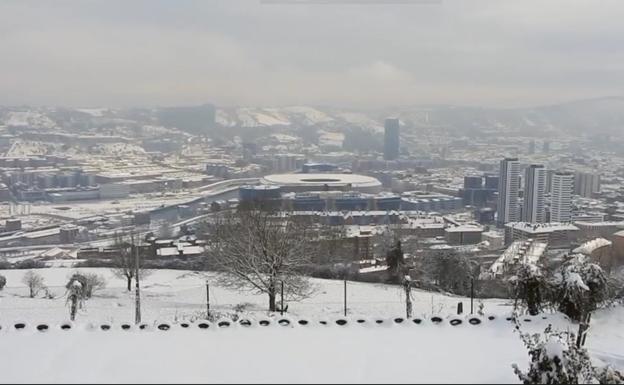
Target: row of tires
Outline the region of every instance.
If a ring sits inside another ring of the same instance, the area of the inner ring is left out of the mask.
[[[303,327],[309,326],[315,324],[326,326],[333,324],[340,326],[346,326],[350,324],[364,325],[367,324],[377,325],[408,324],[421,325],[428,321],[432,324],[437,325],[443,324],[445,320],[437,315],[429,319],[419,318],[406,319],[399,317],[392,319],[378,319],[370,320],[361,318],[359,319],[347,319],[343,318],[332,321],[322,320],[313,322],[305,319],[295,320],[284,318],[274,320],[264,319],[257,321],[249,319],[242,319],[238,321],[224,320],[213,322],[208,321],[186,322],[173,324],[163,323],[152,325],[145,324],[135,325],[125,323],[118,326],[118,329],[126,331],[137,330],[153,330],[168,331],[175,327],[182,329],[211,329],[228,328],[233,326],[248,327],[258,326],[263,327],[267,327],[272,325],[285,326],[293,326],[297,325]],[[458,326],[467,323],[474,326],[480,325],[485,321],[493,321],[498,318],[494,316],[483,317],[451,318],[447,319],[449,325],[454,326]],[[54,328],[47,324],[39,324],[35,325],[34,329],[41,332],[46,332],[55,328],[59,330],[68,331],[74,329],[74,325],[70,323],[65,323]],[[112,324],[102,324],[100,325],[89,325],[88,329],[93,330],[109,331],[114,329]],[[12,325],[12,329],[19,331],[29,329],[29,325],[25,323],[19,322]],[[526,317],[521,320],[523,322],[532,322],[532,318]],[[512,322],[516,320],[512,317],[508,317],[504,320]],[[541,319],[548,319],[544,315]],[[0,324],[0,332],[3,328]]]

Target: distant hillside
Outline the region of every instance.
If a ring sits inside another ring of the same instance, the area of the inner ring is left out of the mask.
[[[355,126],[377,132],[383,129],[383,119],[387,116],[398,116],[406,126],[416,128],[441,128],[460,133],[506,133],[547,136],[555,136],[565,134],[580,134],[588,132],[600,134],[619,134],[624,131],[624,97],[612,97],[579,101],[555,105],[530,108],[505,109],[480,107],[436,106],[419,106],[399,108],[392,110],[359,111],[308,107],[291,107],[257,108],[250,107],[219,109],[217,113],[217,124],[227,127],[314,126],[325,128],[345,128]]]
[[[178,123],[184,127],[176,127],[184,131],[197,133],[205,130],[229,128],[250,129],[272,127],[295,130],[308,127],[337,131],[358,128],[375,133],[383,131],[383,118],[397,115],[407,129],[430,129],[468,135],[511,134],[549,136],[590,133],[594,135],[621,135],[624,131],[624,97],[606,97],[539,107],[506,109],[482,107],[436,106],[418,106],[390,109],[364,110],[303,106],[271,107],[226,107],[213,109],[208,105],[199,107],[169,109],[163,108],[115,110],[103,108],[91,109],[20,108],[0,107],[0,123],[16,130],[41,129],[76,129],[102,127],[113,128],[120,125],[162,125],[172,128]]]

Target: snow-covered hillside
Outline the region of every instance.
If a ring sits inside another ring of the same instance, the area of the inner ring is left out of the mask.
[[[14,111],[8,112],[4,120],[4,124],[8,126],[17,127],[49,128],[53,128],[57,125],[47,116],[45,112],[41,112],[36,110],[29,110],[27,111]]]
[[[254,322],[250,328],[236,325],[225,328],[213,324],[207,329],[200,329],[196,323],[185,329],[176,324],[166,331],[155,328],[124,331],[116,325],[111,325],[111,331],[102,331],[97,324],[90,331],[88,325],[77,324],[73,330],[63,331],[56,325],[44,333],[32,329],[0,333],[0,340],[5,348],[0,351],[0,370],[3,382],[92,383],[387,383],[518,383],[510,364],[517,363],[524,369],[528,360],[527,354],[518,337],[503,318],[478,325],[463,324],[458,326],[436,325],[429,322],[396,324],[391,319],[380,325],[371,320],[359,325],[356,319],[349,319],[346,326],[330,323],[326,326],[315,324],[300,325],[296,322],[283,326],[275,322],[266,327]],[[546,325],[540,322],[528,327],[536,330]]]
[[[12,142],[10,149],[6,152],[5,156],[10,157],[24,157],[36,155],[42,155],[58,153],[65,153],[68,151],[62,148],[62,145],[58,143],[51,143],[29,140],[17,139]]]
[[[205,273],[170,270],[156,270],[143,281],[145,319],[192,319],[205,310],[205,290],[206,279],[211,285],[211,305],[214,311],[230,314],[237,307],[252,315],[265,315],[268,304],[268,297],[250,292],[240,292],[218,286],[216,273]],[[50,292],[56,299],[28,298],[28,290],[21,281],[25,271],[19,270],[8,270],[1,273],[7,277],[7,286],[0,294],[0,322],[20,319],[61,321],[67,319],[68,311],[65,302],[65,285],[69,277],[75,269],[38,269],[43,276]],[[349,282],[348,287],[348,307],[350,315],[381,316],[389,317],[404,314],[405,300],[402,288],[390,285]],[[126,321],[133,318],[134,294],[125,292],[125,281],[115,277],[109,269],[80,269],[103,275],[108,282],[107,289],[99,293],[88,302],[78,318],[87,321]],[[312,297],[298,302],[289,302],[289,313],[298,316],[335,316],[343,314],[343,281],[312,279],[316,292]],[[452,314],[461,300],[465,307],[469,307],[469,299],[413,290],[414,314]],[[501,300],[486,300],[484,311],[502,316],[511,312],[506,302]]]
[[[383,129],[383,122],[363,113],[352,112],[323,110],[318,108],[303,106],[292,106],[288,107],[257,108],[253,107],[227,108],[222,108],[217,110],[216,120],[218,124],[227,127],[249,127],[292,126],[299,127],[318,126],[326,128],[342,128],[351,126],[355,126],[374,131],[379,131]]]
[[[518,382],[510,366],[513,362],[526,369],[529,357],[508,317],[511,310],[510,304],[500,300],[484,300],[485,316],[453,315],[459,301],[469,310],[469,299],[413,290],[414,320],[404,320],[404,294],[399,286],[348,282],[348,317],[343,317],[343,282],[315,279],[316,292],[311,298],[298,302],[288,301],[289,312],[283,317],[266,314],[266,296],[238,292],[219,286],[215,273],[165,270],[155,271],[143,280],[142,303],[145,330],[134,326],[134,294],[126,291],[124,281],[114,277],[109,269],[80,269],[102,275],[108,280],[108,287],[86,303],[70,330],[62,330],[68,315],[64,284],[75,269],[37,269],[44,278],[51,298],[28,298],[27,289],[21,281],[25,271],[16,270],[2,271],[8,282],[0,297],[0,371],[4,382],[277,382],[459,382],[463,383]],[[624,308],[619,307],[595,312],[587,345],[594,359],[624,369],[624,335],[620,331],[624,316]],[[522,331],[539,332],[550,324],[561,330],[578,328],[559,314],[546,314],[533,317],[521,316]],[[250,327],[230,321],[228,325],[205,321],[206,282],[210,283],[211,313],[227,317],[233,314],[250,321]],[[284,317],[288,323],[277,322]],[[473,325],[475,317],[481,321]],[[49,328],[41,332],[41,325]]]
[[[589,132],[616,134],[620,132],[624,119],[621,108],[624,103],[624,98],[613,97],[577,101],[563,104],[530,108],[501,108],[446,106],[405,106],[393,108],[359,109],[303,106],[259,107],[249,106],[216,108],[216,123],[223,127],[259,128],[264,127],[314,127],[329,130],[339,130],[356,127],[375,132],[382,132],[384,119],[391,116],[397,117],[408,127],[450,130],[467,133],[471,131],[498,133],[517,133],[553,136]],[[94,129],[101,126],[110,131],[111,122],[121,126],[138,126],[158,124],[158,109],[138,109],[116,110],[103,108],[60,109],[40,107],[22,107],[16,108],[0,107],[0,125],[16,128],[50,130],[72,128],[83,130],[85,126]]]

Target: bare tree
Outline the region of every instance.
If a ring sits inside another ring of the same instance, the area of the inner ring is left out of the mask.
[[[222,285],[239,289],[247,289],[269,296],[269,311],[277,311],[276,298],[283,281],[285,297],[295,300],[309,296],[313,292],[308,280],[303,274],[310,266],[311,260],[315,253],[316,243],[312,242],[315,231],[311,224],[288,213],[278,213],[251,207],[232,212],[221,213],[211,224],[206,226],[210,258],[223,273],[221,280]]]
[[[106,288],[107,283],[105,278],[102,276],[94,273],[90,273],[85,275],[86,281],[86,298],[91,298],[95,292]]]
[[[22,281],[29,289],[29,294],[30,298],[36,297],[41,290],[45,288],[45,282],[43,277],[39,274],[31,270],[25,273],[23,277]]]
[[[115,276],[122,279],[125,279],[127,284],[127,291],[132,291],[132,283],[136,276],[136,272],[138,269],[140,278],[148,276],[151,272],[143,268],[142,267],[140,262],[137,270],[136,261],[137,259],[135,253],[139,253],[139,261],[143,258],[139,245],[138,235],[133,232],[126,234],[115,234],[115,247],[117,251],[113,259],[113,266],[112,271]]]

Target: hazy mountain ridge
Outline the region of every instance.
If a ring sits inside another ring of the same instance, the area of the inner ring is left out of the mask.
[[[382,132],[384,117],[398,116],[406,127],[416,129],[442,129],[457,133],[480,134],[497,132],[532,135],[592,134],[619,135],[624,131],[624,97],[609,97],[576,101],[560,104],[527,108],[502,108],[443,106],[419,106],[398,108],[391,110],[378,109],[370,111],[323,107],[301,106],[273,107],[217,107],[215,118],[217,128],[252,128],[274,127],[293,128],[312,127],[336,131],[355,127],[374,132]],[[0,124],[13,129],[37,129],[48,130],[57,128],[90,129],[96,127],[112,127],[119,124],[134,125],[158,125],[158,109],[120,109],[96,108],[84,109],[33,107],[0,107]]]

